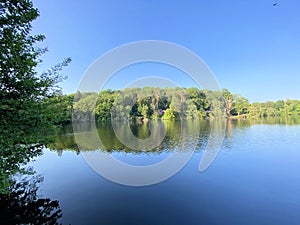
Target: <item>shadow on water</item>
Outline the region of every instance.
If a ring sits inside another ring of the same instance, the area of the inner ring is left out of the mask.
[[[43,181],[43,177],[39,175],[35,175],[35,171],[31,167],[27,166],[29,162],[42,155],[45,144],[50,142],[53,135],[55,134],[54,131],[49,129],[49,132],[44,132],[42,128],[37,127],[33,130],[25,126],[28,130],[22,128],[23,124],[17,124],[14,128],[4,129],[0,132],[0,224],[58,224],[58,220],[62,215],[58,201],[54,201],[48,198],[44,198],[38,195],[39,184]]]
[[[7,189],[7,193],[0,194],[0,210],[1,214],[0,218],[1,224],[13,225],[18,224],[59,224],[58,221],[62,216],[62,212],[59,205],[59,201],[54,201],[48,198],[43,198],[37,195],[38,189],[38,184],[42,182],[43,178],[40,176],[26,176],[17,181],[14,181],[12,185]]]

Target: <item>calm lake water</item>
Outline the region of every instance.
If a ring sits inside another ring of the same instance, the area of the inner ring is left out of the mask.
[[[31,164],[36,172],[44,177],[44,181],[40,184],[38,192],[40,196],[48,197],[52,200],[58,200],[63,215],[59,222],[66,224],[99,224],[108,225],[113,224],[148,225],[172,225],[176,224],[189,225],[197,224],[214,225],[225,224],[262,225],[277,224],[300,225],[300,125],[293,120],[254,121],[232,120],[215,122],[201,120],[197,136],[189,135],[194,139],[184,139],[195,146],[195,151],[191,158],[183,168],[173,176],[165,181],[153,185],[137,187],[121,185],[108,180],[94,171],[83,158],[83,154],[104,151],[122,162],[137,166],[145,166],[160,162],[171,155],[182,146],[182,124],[178,122],[165,122],[166,135],[161,144],[151,151],[133,151],[120,142],[115,135],[111,125],[103,124],[98,126],[97,131],[106,149],[99,149],[91,134],[92,129],[89,125],[83,124],[78,128],[83,141],[78,149],[70,126],[66,127],[64,132],[57,138],[56,143],[43,150],[44,154]],[[215,131],[224,134],[220,151],[207,169],[199,172],[199,163],[203,157],[208,146],[208,139]],[[130,129],[139,139],[145,139],[151,134],[146,123],[130,125]],[[193,121],[187,121],[184,126],[191,127],[195,125]],[[188,145],[187,151],[182,154],[190,154],[192,147]]]

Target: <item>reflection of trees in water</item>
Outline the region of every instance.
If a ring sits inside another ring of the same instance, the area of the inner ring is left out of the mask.
[[[40,198],[37,194],[38,189],[38,185],[43,179],[39,176],[33,176],[35,177],[27,178],[29,177],[24,178],[20,181],[14,181],[13,185],[10,186],[5,194],[0,194],[0,210],[1,214],[0,218],[1,224],[58,224],[58,219],[61,218],[62,214],[58,201],[54,201],[48,198]]]
[[[78,124],[82,132],[74,134],[72,133],[72,129],[68,127],[59,135],[57,137],[55,142],[47,146],[51,149],[57,151],[59,155],[64,150],[72,150],[78,153],[79,149],[76,143],[74,135],[77,135],[77,138],[80,138],[80,149],[84,151],[101,149],[100,150],[109,152],[120,151],[134,153],[134,154],[145,153],[144,151],[134,151],[122,143],[118,138],[115,133],[111,123],[104,123],[102,124],[98,124],[96,132],[90,129],[92,128],[85,124]],[[166,135],[160,145],[148,152],[154,153],[169,152],[175,151],[175,149],[181,146],[186,137],[182,128],[182,123],[178,121],[163,121],[166,131]],[[198,150],[206,140],[211,132],[209,128],[211,122],[207,120],[200,121],[200,123],[195,127],[195,121],[191,120],[187,120],[184,124],[189,131],[188,134],[198,133],[201,135],[196,137],[192,135],[193,142],[198,139],[196,146]],[[149,129],[147,123],[139,124],[125,124],[120,123],[118,127],[120,136],[126,137],[128,132],[133,132],[136,138],[145,139],[149,134]],[[153,128],[153,136],[159,138],[162,132],[157,132],[157,130]],[[98,136],[105,147],[105,149],[100,147]]]
[[[204,150],[208,139],[212,132],[218,132],[218,130],[225,130],[224,137],[223,147],[228,150],[232,148],[232,143],[237,134],[253,125],[262,124],[274,125],[277,124],[287,125],[300,124],[298,120],[291,118],[287,121],[283,118],[272,118],[268,119],[252,120],[244,119],[229,119],[201,120],[199,124],[199,137],[192,137],[198,139],[196,151]],[[98,149],[109,152],[118,151],[128,152],[140,155],[141,151],[134,151],[123,144],[116,136],[112,127],[111,123],[107,122],[107,123],[98,124],[96,133],[99,135],[91,135],[95,133],[89,125],[84,123],[78,125],[82,131],[81,133],[77,134],[80,138],[84,146],[79,146],[82,151],[87,150],[96,150]],[[169,152],[174,151],[176,147],[180,146],[182,142],[181,135],[181,122],[177,121],[163,121],[166,129],[166,135],[162,143],[157,147],[148,152],[154,153]],[[55,150],[60,154],[65,150],[71,150],[79,153],[79,149],[75,141],[71,126],[66,128],[58,137],[57,135],[55,143],[48,146],[50,149]],[[130,126],[124,123],[125,124],[119,126],[120,132],[123,136],[127,136],[126,132],[133,132],[136,137],[143,139],[149,135],[149,129],[147,123],[137,124],[130,124]],[[189,127],[195,122],[192,120],[186,120],[186,126]],[[98,136],[100,137],[101,141],[105,147],[105,149],[100,147]],[[159,135],[159,133],[151,135]],[[214,131],[211,128],[214,127]]]
[[[241,130],[244,130],[253,125],[251,121],[250,120],[240,119],[227,119],[224,127],[225,131],[225,134],[223,142],[223,149],[227,150],[231,150],[232,148],[233,139],[237,136],[236,135],[241,133]]]

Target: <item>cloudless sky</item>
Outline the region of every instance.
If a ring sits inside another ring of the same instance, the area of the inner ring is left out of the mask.
[[[64,93],[75,92],[82,76],[87,69],[97,58],[113,48],[126,43],[143,40],[160,40],[173,42],[183,46],[193,51],[203,59],[213,72],[221,88],[228,88],[231,92],[240,94],[248,98],[251,102],[282,99],[300,99],[300,0],[279,0],[279,7],[273,7],[274,0],[199,0],[189,1],[127,0],[34,0],[34,6],[40,10],[40,17],[33,24],[35,33],[42,33],[47,37],[42,46],[48,46],[49,52],[43,56],[44,64],[39,68],[42,70],[61,61],[64,57],[72,57],[72,64],[63,72],[68,75],[68,79],[62,83]],[[147,63],[144,68],[140,65],[134,68],[128,68],[116,76],[107,86],[111,88],[123,88],[125,84],[122,76],[129,77],[128,73],[143,75],[154,75],[158,76],[162,73],[171,80],[175,79],[177,72],[160,65],[153,65],[152,70]],[[189,80],[175,80],[185,86],[195,86]]]

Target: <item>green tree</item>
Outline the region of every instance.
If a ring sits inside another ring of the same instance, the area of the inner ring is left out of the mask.
[[[189,98],[190,98],[197,108],[197,110],[207,110],[209,106],[209,104],[206,97],[206,94],[202,91],[194,87],[186,89],[186,92]]]
[[[202,91],[194,87],[186,89],[186,92],[188,96],[191,100],[192,101],[188,103],[188,100],[187,103],[188,104],[187,106],[188,114],[190,114],[194,107],[190,104],[193,103],[194,106],[195,105],[197,111],[198,111],[197,113],[200,118],[202,118],[206,117],[206,112],[209,108],[209,103],[207,99],[206,94]],[[195,118],[195,116],[191,116],[194,118]],[[193,115],[195,113],[194,111]]]
[[[141,104],[138,108],[139,113],[140,112],[144,119],[148,119],[149,117],[149,109],[148,105],[144,104],[142,106]]]
[[[209,106],[207,110],[208,114],[208,116],[213,118],[216,117],[223,117],[225,112],[225,107],[224,100],[222,92],[218,91],[204,90]]]
[[[276,108],[275,107],[275,103],[271,101],[267,101],[265,104],[264,102],[265,110],[264,116],[277,116]]]
[[[276,113],[280,116],[284,116],[285,114],[285,104],[283,100],[279,100],[277,101],[276,101],[274,106],[276,111],[278,112]]]
[[[37,65],[43,61],[39,58],[46,50],[35,47],[36,43],[43,41],[45,37],[42,35],[31,35],[31,24],[39,15],[38,10],[34,8],[31,0],[2,0],[0,3],[0,146],[1,152],[0,167],[1,191],[8,185],[8,177],[21,170],[19,166],[29,161],[31,157],[35,156],[41,153],[42,146],[49,140],[48,135],[56,130],[55,122],[58,119],[47,113],[53,102],[49,100],[54,97],[61,91],[57,85],[63,78],[60,73],[61,69],[69,63],[71,59],[67,59],[62,63],[55,66],[48,71],[43,73],[38,73],[36,69]]]
[[[233,105],[233,95],[226,89],[222,89],[222,95],[224,99],[225,107],[225,112],[227,116],[231,116],[231,112]]]
[[[166,110],[165,111],[163,116],[162,117],[163,120],[174,120],[179,118],[179,113],[175,107],[174,105],[173,107],[172,103],[170,106],[171,107]]]
[[[242,96],[238,95],[234,95],[233,105],[233,109],[231,110],[230,114],[235,115],[244,115],[248,114],[249,110],[249,100]]]
[[[198,111],[196,106],[192,100],[190,98],[189,101],[188,99],[186,103],[187,107],[187,110],[185,116],[189,119],[197,119],[201,116],[200,115],[199,111]]]
[[[111,90],[103,90],[105,91],[101,91],[98,95],[95,111],[95,114],[97,118],[97,121],[104,122],[102,121],[110,120],[111,118],[111,111],[113,104],[115,100],[115,92]]]
[[[97,101],[97,97],[98,97],[96,93],[91,93],[86,96],[82,98],[78,101],[74,103],[73,110],[73,116],[75,116],[77,120],[86,121],[90,121],[95,119],[95,110]]]
[[[256,102],[254,103],[252,103],[249,107],[249,115],[252,117],[258,118],[263,116],[262,108],[260,103]]]

